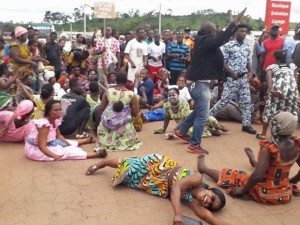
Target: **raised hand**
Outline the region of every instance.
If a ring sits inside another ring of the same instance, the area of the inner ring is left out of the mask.
[[[247,7],[242,11],[234,18],[233,22],[237,25],[239,24],[244,16],[245,13],[247,9]]]

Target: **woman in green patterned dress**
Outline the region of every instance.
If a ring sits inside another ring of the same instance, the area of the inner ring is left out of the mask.
[[[183,223],[180,204],[180,200],[189,207],[201,218],[210,224],[219,225],[227,224],[213,215],[211,211],[216,211],[224,207],[226,203],[225,196],[221,190],[214,188],[207,189],[208,187],[204,178],[201,174],[182,167],[176,162],[169,158],[169,156],[157,154],[151,154],[140,158],[136,157],[125,158],[121,158],[113,160],[104,160],[96,164],[89,167],[86,174],[90,175],[107,166],[118,169],[112,180],[112,185],[115,186],[122,184],[128,187],[144,191],[149,194],[162,197],[169,198],[172,204],[175,215],[173,222],[174,225],[182,225]]]
[[[138,99],[134,92],[129,90],[125,88],[127,81],[127,75],[123,73],[116,73],[116,80],[117,84],[116,87],[110,88],[103,95],[100,107],[101,121],[99,124],[97,131],[97,135],[100,142],[95,145],[100,145],[101,148],[105,148],[109,151],[113,151],[136,150],[141,146],[142,142],[138,139],[136,131],[132,122],[132,117],[137,115],[139,110],[139,106]]]

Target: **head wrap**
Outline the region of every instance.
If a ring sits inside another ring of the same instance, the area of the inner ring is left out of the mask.
[[[272,140],[277,146],[279,142],[279,136],[288,136],[292,135],[297,128],[298,125],[297,120],[298,122],[298,118],[294,115],[289,112],[281,112],[279,113],[271,119],[271,128]]]
[[[66,79],[67,79],[67,76],[61,76],[58,80],[57,82],[59,83],[61,87],[63,87]]]
[[[55,77],[55,73],[53,71],[45,70],[44,75],[45,81],[47,81],[47,82],[51,79],[49,78]]]
[[[29,100],[24,100],[20,102],[17,107],[15,111],[16,116],[17,114],[17,119],[22,119],[22,118],[33,110],[34,106],[33,102]]]
[[[15,29],[15,37],[19,37],[24,34],[28,32],[29,31],[25,28],[21,26],[17,26]]]

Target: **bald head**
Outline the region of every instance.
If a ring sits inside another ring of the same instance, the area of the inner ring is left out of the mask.
[[[215,36],[216,34],[216,25],[214,23],[207,21],[206,21],[202,23],[200,29],[201,34],[209,35],[211,36]]]

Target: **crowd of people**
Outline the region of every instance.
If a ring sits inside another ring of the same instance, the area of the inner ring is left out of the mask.
[[[39,161],[53,161],[71,159],[105,158],[109,152],[138,150],[143,144],[137,135],[148,122],[161,121],[161,126],[152,132],[158,135],[164,134],[167,139],[179,139],[187,143],[187,152],[198,155],[198,173],[182,167],[168,156],[155,153],[139,158],[135,157],[116,160],[104,160],[89,167],[86,173],[90,175],[105,167],[117,168],[117,172],[113,179],[113,187],[121,184],[144,191],[152,195],[170,198],[175,213],[174,224],[183,224],[180,207],[180,200],[194,210],[197,215],[211,224],[226,224],[211,212],[224,208],[226,201],[222,190],[207,187],[205,176],[209,176],[232,196],[252,199],[263,204],[281,204],[290,202],[292,194],[299,197],[300,191],[296,185],[300,178],[300,171],[293,177],[289,178],[289,171],[294,163],[300,164],[300,140],[292,135],[298,126],[298,80],[300,53],[300,24],[296,25],[294,37],[280,37],[280,24],[273,24],[256,40],[252,34],[250,25],[241,23],[245,10],[234,17],[228,10],[229,24],[223,31],[217,29],[216,25],[210,22],[202,23],[197,35],[193,37],[189,28],[177,33],[165,29],[162,34],[147,24],[133,32],[120,34],[109,26],[104,28],[102,36],[97,28],[91,38],[78,33],[75,40],[68,41],[67,35],[52,32],[44,44],[39,39],[39,32],[31,27],[25,28],[18,25],[11,34],[11,39],[8,43],[0,36],[0,141],[11,142],[24,142],[25,156],[29,159]],[[210,152],[201,146],[202,137],[219,136],[224,132],[230,131],[217,120],[230,120],[242,122],[241,131],[254,135],[261,140],[258,161],[250,148],[244,149],[254,170],[251,176],[242,171],[224,168],[221,172],[206,166],[204,157]],[[95,145],[93,154],[85,151],[80,146],[91,143]],[[258,134],[251,125],[260,122],[263,131]],[[175,120],[177,125],[168,130],[170,120]],[[267,130],[270,125],[271,139],[266,140]]]

